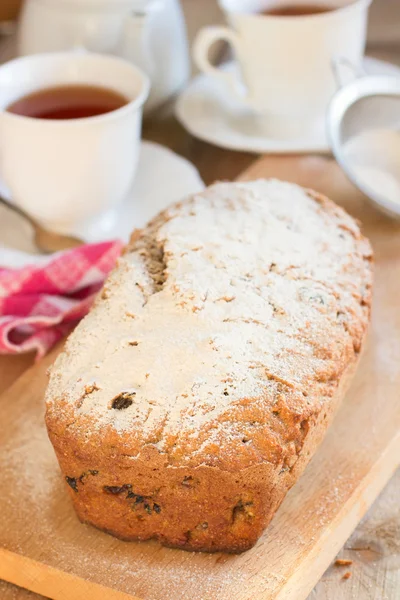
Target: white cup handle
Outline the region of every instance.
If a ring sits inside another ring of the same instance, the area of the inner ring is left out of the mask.
[[[245,89],[244,93],[240,91],[240,82],[238,78],[234,73],[225,71],[211,64],[208,57],[210,48],[216,41],[225,41],[230,44],[237,56],[240,42],[238,35],[233,31],[226,27],[220,26],[210,26],[200,30],[195,39],[193,47],[193,56],[196,64],[201,71],[221,81],[231,89],[231,91],[243,101],[250,103],[249,92]]]

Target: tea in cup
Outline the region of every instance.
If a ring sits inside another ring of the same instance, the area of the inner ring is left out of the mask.
[[[53,231],[71,235],[79,228],[91,227],[96,219],[111,212],[125,199],[133,182],[139,155],[141,131],[142,108],[149,91],[149,80],[140,70],[122,59],[83,52],[68,52],[36,55],[13,60],[0,67],[0,177],[9,191],[13,201],[43,226]]]

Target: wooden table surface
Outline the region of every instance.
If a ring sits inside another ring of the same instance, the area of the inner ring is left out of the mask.
[[[347,567],[332,565],[312,593],[308,600],[398,600],[400,596],[400,505],[398,501],[400,494],[400,472],[395,476],[362,523],[347,543],[339,556],[354,561]],[[233,179],[256,159],[251,154],[222,150],[193,139],[171,117],[154,119],[144,125],[144,137],[164,144],[191,160],[198,168],[203,179],[207,184],[216,180]],[[271,156],[268,163],[270,175],[285,177],[301,183],[305,172],[311,170],[315,171],[316,188],[323,186],[321,166],[325,174],[329,171],[329,166],[334,164],[332,160],[318,157],[298,157],[294,156],[278,157]],[[32,364],[32,356],[26,355],[18,357],[0,357],[0,392],[4,391],[14,380]],[[39,600],[39,596],[0,581],[0,600]],[[350,579],[343,579],[343,575],[348,571],[351,575]]]

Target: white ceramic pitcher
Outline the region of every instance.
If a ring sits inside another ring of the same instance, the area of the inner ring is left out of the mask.
[[[146,72],[151,81],[152,89],[145,109],[148,111],[161,104],[186,83],[189,76],[189,57],[184,19],[178,0],[26,0],[20,20],[18,47],[20,56],[44,52],[61,51],[81,47],[93,52],[114,54],[132,62]]]

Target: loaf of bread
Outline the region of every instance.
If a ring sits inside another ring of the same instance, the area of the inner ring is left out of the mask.
[[[191,550],[241,552],[254,545],[292,485],[297,480],[321,440],[350,381],[362,347],[370,315],[371,283],[371,249],[355,221],[334,203],[311,191],[275,180],[217,184],[171,208],[153,220],[144,231],[137,231],[88,316],[77,327],[51,370],[47,398],[46,424],[78,518],[125,540],[158,539],[162,544]]]

